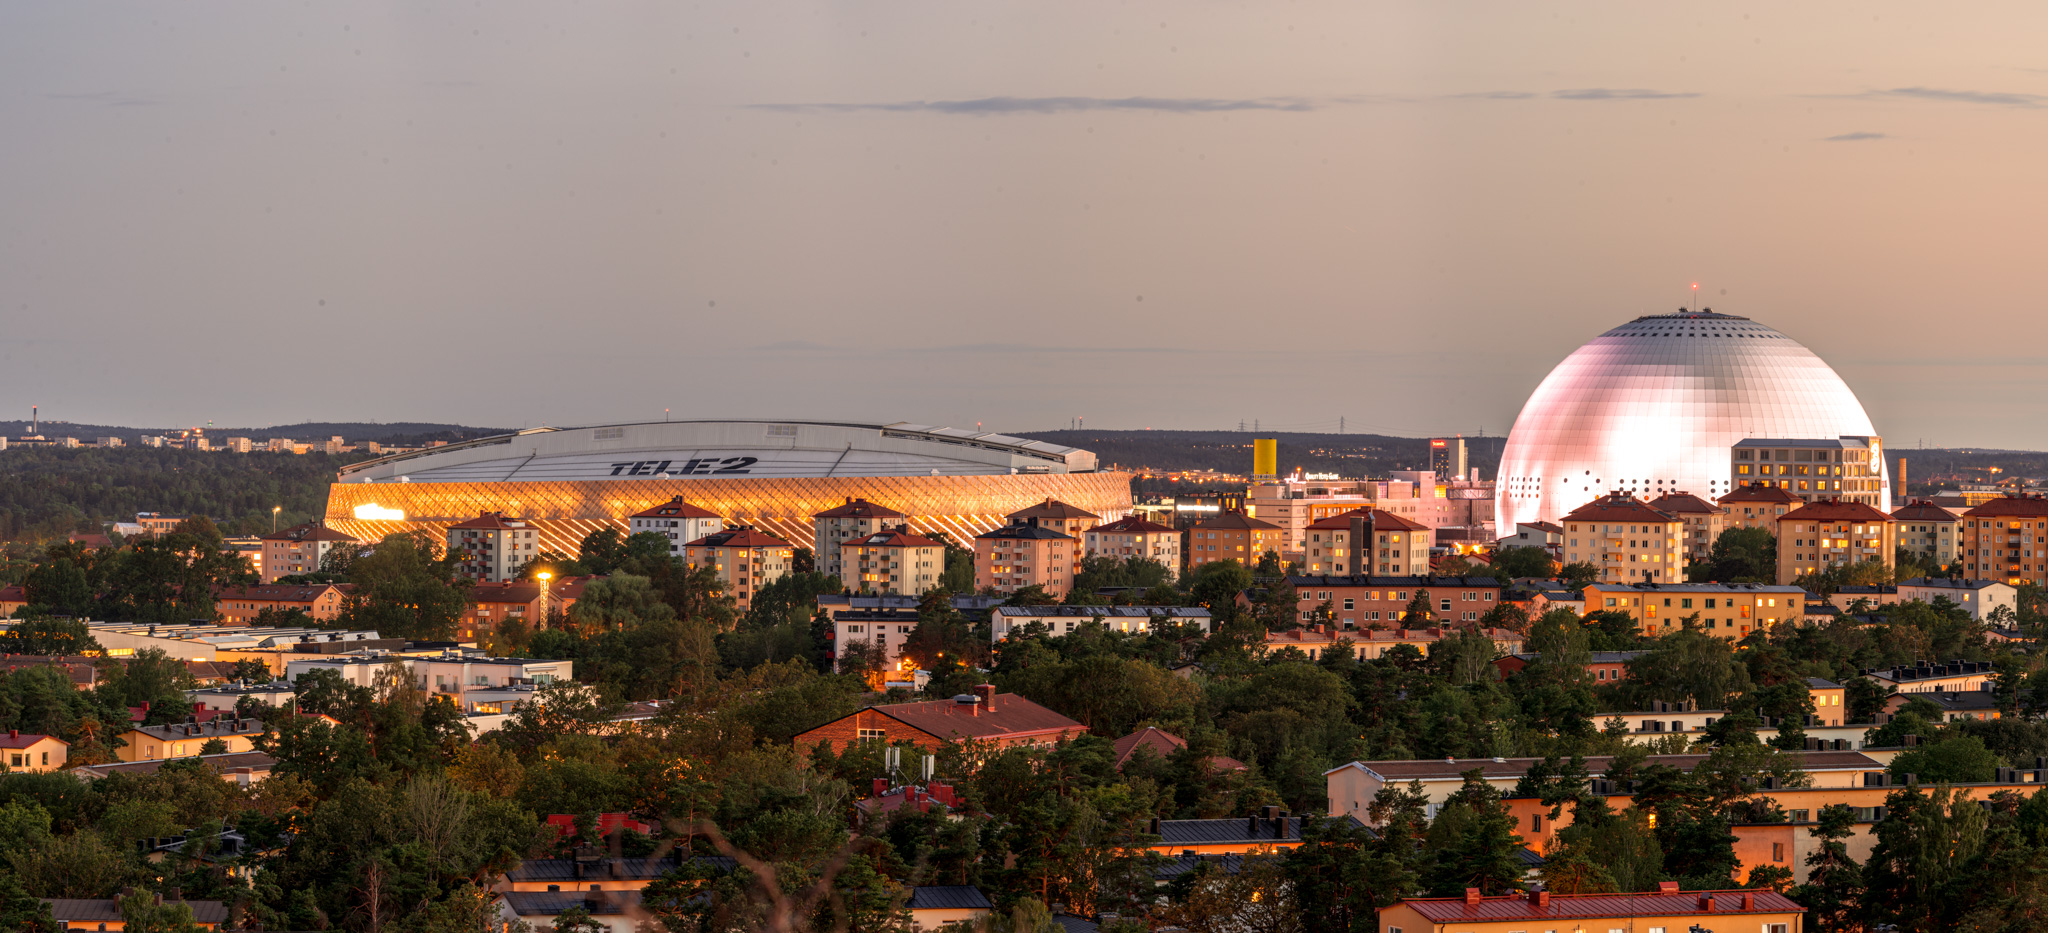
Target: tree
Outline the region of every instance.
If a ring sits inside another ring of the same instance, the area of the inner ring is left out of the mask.
[[[119,904],[125,925],[124,930],[136,933],[201,933],[205,929],[196,924],[191,906],[181,901],[173,902],[163,901],[158,894],[147,891],[139,891],[120,899]]]
[[[67,618],[43,618],[23,621],[0,633],[0,652],[12,654],[57,656],[62,655],[76,656],[88,652],[98,652],[102,650],[83,621]]]
[[[337,627],[375,630],[386,637],[417,639],[445,639],[451,637],[467,603],[468,582],[453,580],[453,557],[436,557],[440,546],[425,532],[402,532],[386,536],[371,554],[356,561],[351,569],[352,591],[345,599],[336,622]]]
[[[652,622],[662,622],[674,619],[674,610],[664,602],[647,577],[620,573],[589,582],[568,613],[570,621],[588,632],[622,629]]]
[[[1648,652],[1628,662],[1627,688],[1637,700],[1697,701],[1701,709],[1727,709],[1730,698],[1747,692],[1751,685],[1747,669],[1736,659],[1730,642],[1689,627],[1666,635]]]
[[[1836,804],[1818,811],[1816,824],[1808,833],[1818,844],[1805,860],[1808,871],[1807,883],[1793,887],[1788,894],[1811,912],[1817,933],[1842,933],[1856,928],[1854,915],[1863,895],[1862,868],[1848,855],[1846,843],[1855,833],[1855,813],[1849,806]]]
[[[1774,582],[1776,570],[1776,537],[1769,528],[1727,528],[1714,541],[1707,559],[1688,567],[1689,575],[1702,582]]]
[[[1922,783],[1983,783],[1991,781],[2001,763],[1997,755],[1987,749],[1982,739],[1975,736],[1946,737],[1935,744],[1917,746],[1894,757],[1887,769],[1896,778],[1912,773]]]
[[[1984,844],[1989,813],[1966,793],[1944,785],[1925,792],[1917,785],[1891,792],[1886,799],[1887,817],[1871,829],[1876,840],[1865,868],[1866,894],[1862,902],[1862,918],[1870,923],[1891,922],[1912,930],[1947,929],[1942,919],[1952,906],[1951,899],[1943,896],[1944,888],[1959,878]]]
[[[1524,840],[1514,830],[1516,822],[1498,791],[1486,783],[1480,768],[1464,773],[1464,785],[1446,800],[1427,833],[1428,847],[1436,853],[1436,863],[1429,876],[1429,889],[1437,896],[1454,896],[1469,888],[1478,888],[1484,895],[1496,895],[1522,889],[1524,869],[1518,854]]]
[[[1577,590],[1598,580],[1599,576],[1599,569],[1589,562],[1581,561],[1565,564],[1561,567],[1557,577],[1568,589]]]
[[[1551,578],[1558,564],[1544,547],[1536,546],[1505,546],[1495,551],[1491,563],[1491,575],[1502,581],[1529,578]]]
[[[1183,896],[1153,912],[1153,920],[1192,933],[1296,933],[1303,930],[1302,917],[1293,897],[1291,879],[1282,860],[1274,857],[1246,855],[1237,873],[1202,872],[1185,884]]]
[[[1403,626],[1411,628],[1425,626],[1430,622],[1434,615],[1429,596],[1429,591],[1425,589],[1418,589],[1403,611],[1401,618]]]

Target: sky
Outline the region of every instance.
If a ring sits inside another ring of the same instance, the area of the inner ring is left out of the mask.
[[[618,3],[494,0],[490,3],[0,4],[0,396],[23,415],[138,426],[420,420],[509,427],[678,418],[761,417],[984,425],[987,429],[1260,427],[1404,434],[1505,432],[1536,383],[1572,349],[1615,324],[1690,301],[1773,325],[1834,364],[1892,445],[2048,447],[2038,234],[2048,209],[2048,4],[1805,3],[1703,10],[1638,3],[1063,2]]]

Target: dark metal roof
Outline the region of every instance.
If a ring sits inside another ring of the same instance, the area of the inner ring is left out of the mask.
[[[993,905],[976,886],[919,886],[914,888],[908,906],[911,910],[930,909],[992,909]]]
[[[520,916],[553,916],[573,907],[582,906],[593,915],[621,915],[638,908],[641,898],[640,891],[568,891],[528,892],[508,891],[497,894]]]
[[[50,906],[52,919],[61,922],[109,923],[125,921],[118,899],[46,899],[42,902]],[[195,922],[218,924],[228,920],[228,909],[222,901],[202,900],[187,900],[181,902],[191,908]]]
[[[672,857],[639,858],[603,859],[585,864],[584,874],[579,878],[576,873],[576,861],[572,859],[537,859],[525,861],[505,874],[508,881],[541,882],[618,879],[635,880],[650,880],[659,878],[680,864]],[[698,856],[690,861],[728,873],[736,866],[733,859],[720,856]],[[611,866],[615,861],[618,867],[615,874]]]

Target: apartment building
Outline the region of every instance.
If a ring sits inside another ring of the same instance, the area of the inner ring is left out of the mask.
[[[1808,503],[1830,500],[1853,502],[1882,510],[1889,507],[1889,488],[1883,479],[1881,438],[1873,436],[1845,436],[1832,439],[1747,439],[1732,445],[1730,452],[1731,480],[1738,486],[1760,483],[1772,484]]]
[[[1033,585],[1041,586],[1050,595],[1062,597],[1071,589],[1076,555],[1080,548],[1078,539],[1060,532],[1030,524],[1006,526],[977,536],[974,543],[976,588],[993,588],[998,594],[1008,594]]]
[[[475,584],[469,591],[469,603],[457,624],[456,640],[471,643],[481,634],[495,629],[501,622],[514,619],[524,621],[536,630],[547,626],[549,617],[566,611],[580,599],[585,586],[597,577],[580,576],[549,580],[546,600],[542,598],[541,583],[535,580]]]
[[[1898,527],[1898,546],[1933,560],[1939,566],[1946,567],[1958,563],[1963,549],[1963,520],[1960,516],[1925,499],[1914,499],[1890,513]]]
[[[329,621],[338,617],[350,587],[345,584],[282,584],[271,583],[250,587],[217,587],[215,609],[226,622],[246,624],[253,621],[265,610],[279,611],[300,610],[316,621]]]
[[[1211,630],[1213,616],[1208,608],[1171,606],[1085,606],[1043,605],[1039,606],[998,606],[991,611],[991,642],[999,642],[1012,633],[1034,624],[1045,626],[1047,634],[1055,637],[1074,633],[1080,626],[1098,624],[1111,631],[1133,634],[1149,633],[1156,623],[1180,625],[1196,624],[1206,636]]]
[[[453,524],[446,529],[446,545],[449,553],[458,556],[456,575],[477,581],[497,583],[515,579],[523,567],[535,557],[538,541],[535,530],[523,519],[506,517],[503,512],[481,512],[477,518]]]
[[[1617,584],[1597,583],[1586,586],[1582,592],[1586,613],[1600,610],[1623,612],[1635,619],[1638,630],[1647,636],[1656,636],[1680,629],[1688,617],[1699,616],[1696,623],[1703,632],[1721,637],[1739,640],[1758,628],[1767,630],[1781,624],[1799,622],[1804,618],[1806,592],[1792,585],[1702,583],[1658,584]]]
[[[1412,575],[1306,575],[1288,577],[1298,596],[1299,619],[1312,623],[1315,613],[1323,603],[1330,603],[1331,623],[1340,631],[1409,627],[1420,628],[1431,622],[1439,624],[1476,622],[1501,602],[1503,586],[1495,578]],[[1423,596],[1429,607],[1430,619],[1404,619],[1404,613],[1417,595]]]
[[[1677,516],[1682,524],[1681,546],[1688,561],[1705,561],[1710,554],[1714,542],[1725,527],[1726,513],[1722,507],[1683,491],[1673,491],[1648,502],[1650,507]]]
[[[143,533],[153,536],[161,536],[173,532],[178,524],[187,519],[187,515],[150,512],[136,513],[135,524],[141,526]]]
[[[693,567],[708,567],[713,569],[726,594],[733,597],[738,608],[743,611],[751,607],[751,600],[761,587],[788,574],[794,549],[789,542],[745,525],[715,533],[686,543],[683,554],[684,560]]]
[[[1181,534],[1177,530],[1134,514],[1118,521],[1089,528],[1081,534],[1086,556],[1100,556],[1123,560],[1143,558],[1155,561],[1166,567],[1169,581],[1177,578],[1181,565]]]
[[[861,498],[847,497],[842,505],[813,515],[814,531],[814,554],[817,571],[846,578],[840,548],[845,540],[877,533],[888,527],[907,524],[908,515]]]
[[[1681,542],[1685,523],[1677,516],[1655,508],[1625,492],[1614,492],[1596,499],[1560,519],[1566,530],[1564,563],[1589,563],[1598,571],[1597,581],[1607,583],[1673,583],[1685,580],[1685,552]]]
[[[354,538],[314,521],[297,525],[260,537],[260,563],[257,568],[264,584],[272,583],[283,576],[317,572],[328,553],[338,547],[354,547],[360,543]]]
[[[1241,511],[1226,511],[1197,523],[1190,528],[1186,551],[1190,569],[1218,560],[1235,560],[1249,567],[1255,565],[1266,552],[1278,552],[1284,547],[1285,533],[1280,526],[1252,517]]]
[[[2013,586],[2048,583],[2048,499],[2038,495],[2017,496],[2005,495],[1985,502],[1963,513],[1963,562],[1965,574],[1971,578],[1999,580]]]
[[[1724,511],[1723,529],[1742,528],[1762,528],[1775,534],[1775,520],[1802,504],[1803,500],[1776,486],[1757,483],[1738,488],[1716,500]]]
[[[1881,562],[1888,571],[1896,566],[1897,522],[1874,506],[1865,503],[1830,500],[1805,504],[1777,518],[1777,583],[1786,585],[1805,575],[1873,560]]]
[[[1094,513],[1048,497],[1042,502],[1008,514],[1004,519],[1011,525],[1032,524],[1065,534],[1082,542],[1086,532],[1101,525],[1100,517]],[[1080,561],[1085,555],[1084,548],[1074,548],[1072,552],[1073,572],[1078,574]]]
[[[707,509],[687,503],[683,496],[676,496],[668,502],[633,514],[628,519],[628,534],[653,533],[661,535],[669,541],[669,554],[680,557],[687,542],[693,541],[723,530],[724,524],[722,517]]]
[[[1378,509],[1360,508],[1321,519],[1307,526],[1303,561],[1311,574],[1420,576],[1429,574],[1429,556],[1433,541],[1433,531],[1427,526]]]
[[[843,585],[860,592],[917,596],[936,587],[945,568],[945,548],[941,542],[911,532],[906,524],[841,542],[841,560],[844,568]]]

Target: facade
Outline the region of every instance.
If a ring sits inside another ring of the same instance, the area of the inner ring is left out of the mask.
[[[1781,624],[1801,622],[1804,618],[1806,591],[1793,585],[1699,583],[1643,585],[1594,583],[1583,589],[1584,612],[1603,611],[1625,612],[1635,619],[1639,632],[1652,637],[1683,628],[1686,618],[1698,615],[1697,626],[1706,633],[1737,640],[1760,628],[1767,630]]]
[[[1082,542],[1086,532],[1100,525],[1102,521],[1096,514],[1048,497],[1043,502],[1006,514],[1005,519],[1009,525],[1030,524],[1062,533]],[[1082,547],[1072,548],[1070,572],[1077,574],[1081,571],[1080,563],[1085,554]]]
[[[1471,540],[1472,533],[1493,527],[1493,484],[1465,477],[1428,471],[1393,471],[1386,480],[1312,480],[1296,476],[1280,477],[1250,485],[1246,499],[1249,515],[1278,526],[1283,532],[1276,550],[1284,556],[1298,555],[1306,546],[1307,525],[1357,508],[1374,508],[1420,524],[1432,530],[1443,529],[1437,540],[1456,534],[1460,541]]]
[[[750,608],[751,600],[761,587],[789,574],[794,547],[786,541],[746,525],[742,525],[686,543],[683,557],[691,567],[708,567],[714,570],[726,594],[732,596],[741,610]]]
[[[914,424],[866,425],[821,422],[689,421],[536,429],[406,452],[344,467],[328,494],[326,525],[365,541],[380,540],[390,532],[427,530],[438,540],[449,525],[491,510],[520,515],[537,533],[537,549],[575,553],[583,537],[603,527],[628,528],[630,516],[682,496],[690,504],[789,541],[811,542],[815,515],[853,498],[888,504],[919,533],[963,542],[1002,523],[1000,516],[1051,498],[1091,511],[1107,522],[1130,512],[1130,474],[1099,470],[1092,452],[1009,436]]]
[[[550,616],[567,611],[580,598],[584,587],[595,577],[575,577],[548,581],[548,598],[543,600],[539,581],[533,580],[476,584],[469,591],[469,603],[455,633],[458,641],[471,643],[479,634],[494,630],[499,623],[513,619],[525,621],[535,630],[545,627]]]
[[[1902,601],[1916,600],[1930,604],[1943,597],[1963,609],[1975,620],[1986,621],[1998,608],[2003,607],[2017,613],[2017,590],[2012,585],[1998,581],[1919,577],[1901,581],[1896,588],[1897,598]]]
[[[329,621],[338,617],[349,590],[349,585],[323,584],[284,584],[270,583],[251,587],[222,587],[217,590],[215,609],[227,622],[246,623],[253,621],[265,610],[284,611],[297,609],[317,621]]]
[[[1280,526],[1247,515],[1241,511],[1227,511],[1191,526],[1187,548],[1188,565],[1191,570],[1205,563],[1222,560],[1235,560],[1248,567],[1255,566],[1266,552],[1279,552],[1284,546],[1285,532]]]
[[[911,532],[906,524],[841,542],[842,584],[854,590],[872,593],[917,596],[937,586],[945,567],[945,549],[943,543]]]
[[[480,582],[497,583],[515,579],[522,568],[536,556],[541,547],[534,528],[523,519],[506,517],[503,512],[482,512],[478,517],[450,525],[445,531],[447,551],[460,557],[456,570],[456,575]]]
[[[135,523],[141,526],[144,533],[153,536],[161,536],[173,532],[177,525],[190,516],[151,512],[137,513]]]
[[[1061,598],[1072,588],[1074,560],[1080,544],[1076,538],[1059,532],[1029,524],[1005,526],[975,537],[975,585],[978,590],[992,588],[997,594],[1009,594],[1033,585],[1041,586],[1050,595]]]
[[[1995,673],[1991,662],[1973,661],[1955,661],[1936,663],[1921,661],[1910,667],[1902,666],[1891,669],[1863,671],[1861,675],[1887,690],[1903,694],[1914,693],[1957,693],[1987,690]]]
[[[1553,521],[1597,495],[1617,491],[1647,497],[1682,488],[1712,502],[1740,486],[1730,471],[1729,448],[1747,438],[1828,438],[1877,434],[1855,395],[1826,363],[1788,336],[1747,318],[1701,310],[1640,317],[1600,335],[1564,359],[1531,394],[1516,421],[1503,452],[1497,488],[1496,522],[1503,528],[1528,521]],[[1872,450],[1877,481],[1886,479],[1882,459]],[[1881,492],[1877,508],[1888,509],[1888,492]]]
[[[685,543],[723,530],[724,524],[722,517],[707,509],[687,503],[682,496],[677,496],[667,502],[633,514],[628,519],[628,534],[653,533],[661,535],[669,541],[669,554],[680,558]]]
[[[881,532],[887,528],[908,524],[908,516],[889,507],[850,496],[843,504],[813,515],[812,537],[814,542],[814,556],[818,572],[839,576],[846,583],[845,572],[840,547],[846,539],[863,537]]]
[[[1874,505],[1831,500],[1804,505],[1777,519],[1777,583],[1789,584],[1800,577],[1836,567],[1850,566],[1872,560],[1881,562],[1887,571],[1896,566],[1897,522]]]
[[[1485,898],[1473,887],[1462,898],[1407,898],[1379,910],[1379,927],[1387,933],[1525,933],[1532,928],[1568,930],[1644,930],[1656,933],[1709,929],[1702,924],[1763,933],[1801,933],[1806,907],[1769,888],[1750,890],[1680,891],[1677,882],[1663,882],[1659,893],[1586,894],[1556,894],[1542,890]]]
[[[1775,534],[1777,518],[1800,506],[1804,501],[1787,491],[1774,486],[1744,485],[1717,500],[1725,513],[1724,529],[1741,528],[1762,528]]]
[[[2006,496],[1985,502],[1963,513],[1964,553],[1961,558],[1965,575],[1974,579],[1995,579],[2014,586],[2025,584],[2039,585],[2048,580],[2048,498],[2032,495],[2022,497]]]
[[[1531,522],[1517,525],[1512,534],[1500,538],[1496,543],[1498,547],[1541,547],[1550,552],[1554,560],[1562,553],[1565,537],[1563,527],[1552,522]]]
[[[1564,516],[1560,523],[1566,528],[1565,563],[1590,563],[1598,572],[1597,581],[1609,583],[1677,583],[1685,580],[1684,522],[1676,515],[1656,509],[1626,493],[1616,492],[1596,499]]]
[[[45,898],[41,901],[49,907],[51,918],[60,930],[86,930],[119,932],[127,930],[126,915],[118,899],[55,899]],[[228,921],[230,914],[228,905],[218,900],[181,900],[170,903],[181,903],[190,909],[195,927],[204,930],[217,930]]]
[[[797,735],[793,745],[800,751],[807,751],[823,741],[840,750],[862,741],[911,742],[922,748],[935,751],[947,741],[984,741],[999,747],[1022,745],[1049,745],[1087,733],[1086,726],[1014,694],[997,694],[993,685],[982,684],[974,692],[949,699],[867,707]]]
[[[1681,545],[1689,562],[1707,560],[1716,539],[1724,528],[1726,514],[1723,508],[1683,491],[1667,493],[1649,502],[1650,507],[1677,516],[1682,522]]]
[[[68,743],[53,736],[41,734],[26,734],[11,729],[8,734],[0,737],[0,765],[4,765],[7,772],[38,772],[62,770],[66,763]]]
[[[1182,563],[1181,534],[1175,529],[1146,519],[1134,514],[1114,522],[1089,528],[1082,535],[1085,556],[1100,556],[1123,560],[1142,558],[1155,561],[1167,567],[1168,581],[1176,579]]]
[[[1933,560],[1938,566],[1947,567],[1960,562],[1963,526],[1961,517],[1924,499],[1914,499],[1890,513],[1898,526],[1899,547]]]
[[[1880,438],[1847,436],[1830,439],[1744,439],[1730,447],[1731,469],[1735,485],[1772,485],[1789,492],[1807,503],[1835,499],[1863,504],[1889,511],[1889,483],[1882,478],[1882,447]]]
[[[240,719],[223,716],[204,722],[190,722],[134,728],[121,735],[126,745],[114,751],[120,761],[131,762],[198,756],[208,742],[218,740],[226,746],[225,753],[230,754],[254,751],[253,741],[265,733],[263,721],[252,719]]]
[[[1322,603],[1330,603],[1331,621],[1337,630],[1345,632],[1372,629],[1421,629],[1430,624],[1476,622],[1501,602],[1502,585],[1492,577],[1444,577],[1417,575],[1387,576],[1365,575],[1307,575],[1288,578],[1299,598],[1300,619],[1309,623]],[[1430,619],[1403,619],[1404,613],[1418,595],[1429,603]]]
[[[1198,625],[1205,636],[1212,630],[1212,613],[1207,607],[1158,606],[1085,606],[1044,605],[1040,606],[998,606],[991,611],[991,641],[1000,642],[1012,632],[1020,632],[1027,626],[1034,624],[1045,625],[1048,635],[1055,637],[1073,633],[1081,625],[1099,624],[1111,631],[1138,634],[1150,632],[1155,623],[1162,621],[1178,625]]]
[[[1428,574],[1433,535],[1428,527],[1381,510],[1360,508],[1316,521],[1307,527],[1304,561],[1310,574],[1354,575],[1367,574],[1406,576]]]

